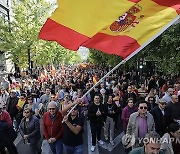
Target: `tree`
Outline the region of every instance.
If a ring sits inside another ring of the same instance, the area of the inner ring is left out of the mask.
[[[50,14],[55,8],[55,4],[51,4],[43,0],[12,0],[12,10],[13,14],[10,22],[5,22],[2,20],[0,20],[0,28],[1,30],[0,37],[2,41],[0,43],[0,49],[3,51],[8,53],[9,57],[14,63],[23,68],[27,68],[29,64],[28,54],[30,53],[30,59],[34,61],[38,65],[46,64],[55,62],[57,63],[61,61],[64,57],[68,57],[69,50],[67,50],[61,46],[54,42],[48,42],[39,40],[38,35],[41,28],[47,18]],[[70,56],[77,56],[77,54],[73,53]]]

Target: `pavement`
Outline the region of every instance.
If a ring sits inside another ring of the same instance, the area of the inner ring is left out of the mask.
[[[95,151],[93,152],[92,153],[90,149],[91,147],[91,134],[89,121],[85,120],[84,129],[83,139],[84,141],[83,148],[84,152],[82,153],[87,154],[122,154],[126,154],[122,145],[121,141],[122,137],[125,134],[122,132],[122,128],[119,124],[118,126],[119,129],[115,130],[115,136],[114,141],[115,145],[113,146],[107,141],[105,141],[103,133],[104,133],[102,130],[102,140],[104,141],[104,145],[96,145]],[[25,144],[19,133],[18,136],[14,142],[18,150],[18,153],[21,154],[32,154],[30,150],[30,149],[29,145]],[[43,142],[42,140],[42,147],[41,145],[42,150],[42,154],[52,154],[48,143],[45,139]],[[65,150],[63,153],[64,154],[66,154]],[[120,124],[121,122],[118,123]]]

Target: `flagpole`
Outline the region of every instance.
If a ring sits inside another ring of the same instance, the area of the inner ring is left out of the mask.
[[[155,35],[149,40],[146,42],[136,50],[128,56],[118,64],[104,76],[95,84],[79,99],[82,99],[84,97],[90,92],[97,86],[108,76],[119,67],[123,64],[124,64],[135,55],[139,52],[150,43],[156,38],[160,35],[168,28],[179,19],[180,19],[180,15],[178,15],[178,16],[164,27],[160,32]],[[69,116],[69,115],[74,109],[78,104],[75,104],[68,113],[67,116]]]

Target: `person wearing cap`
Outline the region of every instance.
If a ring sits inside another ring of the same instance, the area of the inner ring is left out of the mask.
[[[77,105],[72,111],[69,116],[65,115],[63,121],[64,121],[63,125],[63,129],[64,128],[62,141],[64,145],[66,153],[69,154],[83,154],[83,133],[84,119],[78,115],[79,111],[78,112],[79,107]],[[66,114],[65,111],[68,111],[71,107],[72,109],[73,105],[77,102],[75,102],[66,106],[63,110],[64,114]]]
[[[155,124],[155,129],[158,134],[162,137],[165,134],[166,130],[167,127],[170,121],[169,116],[170,116],[166,106],[167,106],[167,103],[165,99],[162,98],[160,99],[159,100],[158,106],[155,106],[150,112],[153,116]]]
[[[34,117],[32,109],[29,106],[29,104],[26,104],[24,108],[23,113],[24,118],[22,119],[20,124],[19,129],[21,135],[24,140],[24,143],[26,143],[30,144],[31,153],[34,154],[38,153],[39,154],[41,153],[41,149],[38,143],[39,142],[41,137],[40,130],[40,124],[39,120],[35,115]]]
[[[54,154],[63,154],[63,146],[62,141],[63,129],[62,122],[63,118],[61,112],[58,111],[58,107],[56,102],[52,101],[48,104],[48,111],[44,114],[43,119],[42,126],[43,134],[45,138],[48,142],[50,146],[51,150],[53,153]]]
[[[0,153],[6,153],[4,147],[6,147],[9,153],[12,154],[17,154],[17,150],[14,144],[15,143],[13,143],[16,137],[16,133],[14,138],[12,138],[12,134],[11,132],[15,133],[13,130],[12,121],[10,116],[8,112],[3,109],[3,105],[1,101],[0,103]]]

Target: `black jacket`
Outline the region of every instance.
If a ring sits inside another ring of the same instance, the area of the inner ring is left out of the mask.
[[[18,97],[12,97],[14,98],[10,97],[9,97],[7,101],[7,110],[11,117],[11,118],[16,116],[18,114],[18,110],[16,106],[18,103],[18,99],[19,101]]]
[[[161,136],[162,136],[166,133],[166,129],[170,121],[169,117],[169,113],[167,109],[168,108],[165,108],[164,113],[165,113],[163,117],[163,115],[159,107],[160,106],[155,106],[150,112],[153,116],[154,119],[156,132]]]
[[[107,114],[107,108],[104,104],[96,105],[94,104],[96,103],[92,103],[89,105],[88,112],[88,117],[90,121],[90,122],[97,123],[102,123],[104,121],[105,122]],[[98,110],[99,109],[101,113],[101,115],[99,116],[97,116],[96,113]]]

